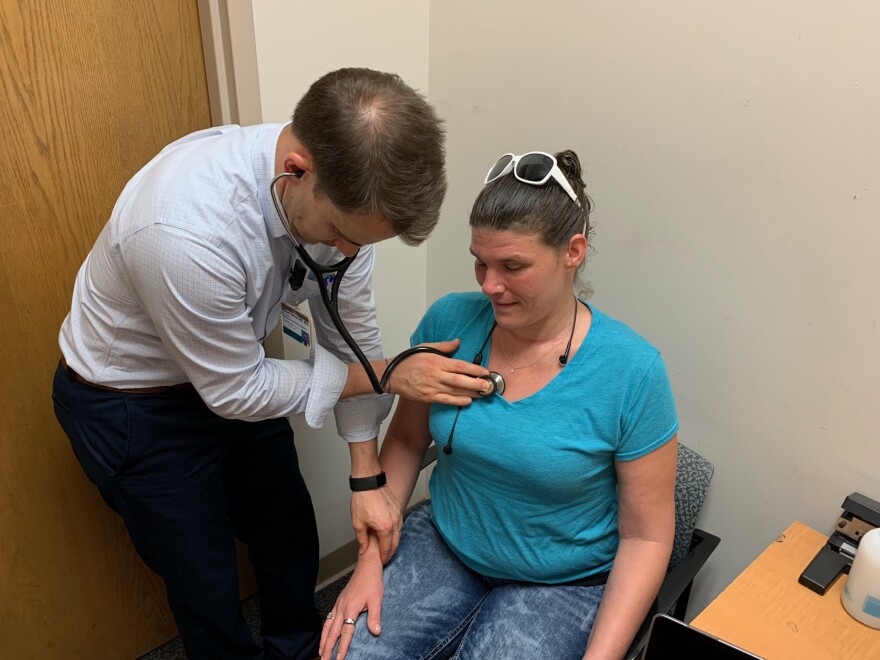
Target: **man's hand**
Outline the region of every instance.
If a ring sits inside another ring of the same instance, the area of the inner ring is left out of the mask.
[[[389,384],[390,391],[410,400],[428,403],[440,403],[459,406],[468,405],[478,393],[487,391],[491,387],[489,382],[479,377],[490,374],[488,370],[481,366],[465,360],[454,359],[431,353],[417,353],[399,363],[392,373]],[[456,339],[451,341],[423,344],[437,349],[445,353],[450,353],[457,349],[460,342]]]
[[[389,488],[384,486],[377,489],[353,492],[351,502],[352,523],[360,547],[359,554],[363,555],[370,543],[368,533],[372,529],[378,539],[381,560],[383,564],[390,560],[398,545],[402,526],[402,508]],[[351,460],[351,476],[357,478],[376,476],[382,471],[378,456],[378,438],[367,441],[349,444]]]
[[[368,549],[372,530],[378,543],[380,560],[384,565],[391,559],[399,543],[401,530],[403,525],[401,507],[387,486],[373,490],[352,492],[351,505],[352,524],[359,544],[359,555],[363,555]]]

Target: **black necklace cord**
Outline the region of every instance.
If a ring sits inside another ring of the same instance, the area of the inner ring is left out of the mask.
[[[578,313],[579,302],[575,296],[575,303],[574,318],[571,331],[565,350],[564,354],[559,357],[559,361],[560,365],[565,366],[568,361],[572,342],[575,331]]]

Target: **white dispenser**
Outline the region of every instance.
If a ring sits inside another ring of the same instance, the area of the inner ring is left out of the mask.
[[[842,604],[849,614],[859,621],[871,627],[880,629],[880,528],[876,528],[867,532],[861,539],[846,582],[841,597]]]

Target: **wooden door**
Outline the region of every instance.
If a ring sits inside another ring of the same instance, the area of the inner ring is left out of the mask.
[[[176,634],[162,584],[137,558],[118,517],[105,506],[76,463],[67,440],[54,418],[50,395],[53,372],[60,356],[56,336],[69,307],[74,277],[127,179],[171,140],[211,124],[196,0],[0,0],[0,319],[0,429],[0,658],[124,659],[137,657]]]

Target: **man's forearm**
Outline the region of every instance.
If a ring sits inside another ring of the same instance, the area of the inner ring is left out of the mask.
[[[365,394],[374,393],[375,390],[363,366],[359,362],[348,364],[348,376],[340,398],[345,398]],[[385,359],[382,359],[369,361],[378,379],[381,379],[387,366]]]
[[[374,476],[378,474],[382,471],[380,465],[378,455],[378,439],[374,438],[364,442],[348,443],[351,460],[351,476],[357,478]]]

